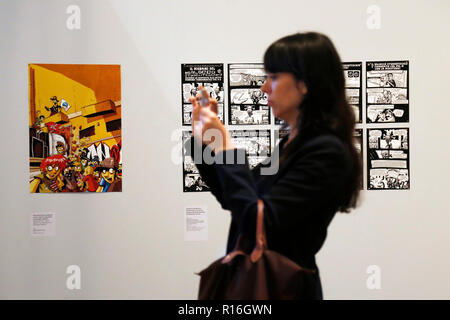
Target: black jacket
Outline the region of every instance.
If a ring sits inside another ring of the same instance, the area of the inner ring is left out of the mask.
[[[241,149],[228,150],[215,155],[217,162],[210,164],[196,164],[201,175],[223,208],[231,211],[232,219],[230,227],[227,248],[227,253],[233,250],[239,233],[243,233],[247,239],[253,240],[249,248],[253,248],[256,226],[257,198],[264,200],[264,219],[269,249],[279,252],[305,268],[316,269],[315,256],[324,243],[327,233],[327,228],[342,201],[349,184],[351,175],[351,159],[345,145],[333,134],[320,134],[311,138],[302,140],[298,137],[292,141],[291,152],[281,163],[276,174],[267,176],[261,175],[261,169],[269,165],[259,165],[252,170],[248,169],[248,164],[219,164],[220,161],[225,162],[224,158],[239,160]],[[203,152],[205,147],[201,148],[192,140],[192,152]],[[287,139],[286,136],[277,147],[281,158],[283,155],[283,146]],[[276,160],[274,154],[271,159],[272,163]]]

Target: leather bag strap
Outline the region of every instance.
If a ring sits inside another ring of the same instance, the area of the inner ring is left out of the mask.
[[[256,238],[255,247],[252,252],[250,258],[253,263],[257,261],[261,258],[263,252],[267,247],[267,242],[265,230],[264,225],[264,202],[260,199],[258,199],[257,208]],[[223,264],[227,263],[231,261],[238,255],[245,255],[245,253],[242,249],[242,235],[239,235],[236,245],[234,250],[227,255],[222,261]]]
[[[258,199],[257,225],[256,228],[256,238],[255,247],[251,254],[251,261],[254,262],[258,261],[261,257],[263,252],[267,247],[267,243],[265,230],[264,225],[264,202],[260,199]]]

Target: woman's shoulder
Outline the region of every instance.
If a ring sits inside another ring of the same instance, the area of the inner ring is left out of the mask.
[[[338,177],[337,176],[344,178],[349,175],[352,167],[351,157],[348,149],[340,138],[335,135],[326,133],[317,135],[306,140],[293,152],[291,160],[285,165],[294,171],[297,171],[302,174],[305,172],[319,172],[328,176]]]
[[[309,137],[302,142],[299,149],[313,149],[326,150],[338,152],[343,152],[347,149],[344,143],[340,138],[333,134],[329,133],[322,133]]]
[[[293,156],[294,162],[299,164],[309,163],[319,165],[319,163],[324,166],[347,168],[351,168],[351,158],[349,149],[340,138],[333,134],[327,133],[312,136],[303,142],[295,152],[294,150],[295,155]]]

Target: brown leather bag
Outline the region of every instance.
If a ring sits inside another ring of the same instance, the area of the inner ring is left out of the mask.
[[[263,220],[264,204],[262,200],[258,200],[258,208],[256,232],[256,245],[249,256],[242,248],[243,237],[239,236],[235,249],[223,258],[218,259],[197,275],[201,276],[198,296],[198,300],[260,300],[275,299],[279,300],[290,299],[309,299],[315,295],[312,291],[315,286],[315,271],[303,268],[288,258],[276,252],[268,250]]]

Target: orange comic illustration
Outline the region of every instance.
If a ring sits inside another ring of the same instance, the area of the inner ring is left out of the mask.
[[[122,177],[121,80],[120,65],[43,64],[29,64],[29,101],[30,193],[91,192],[122,192]]]

